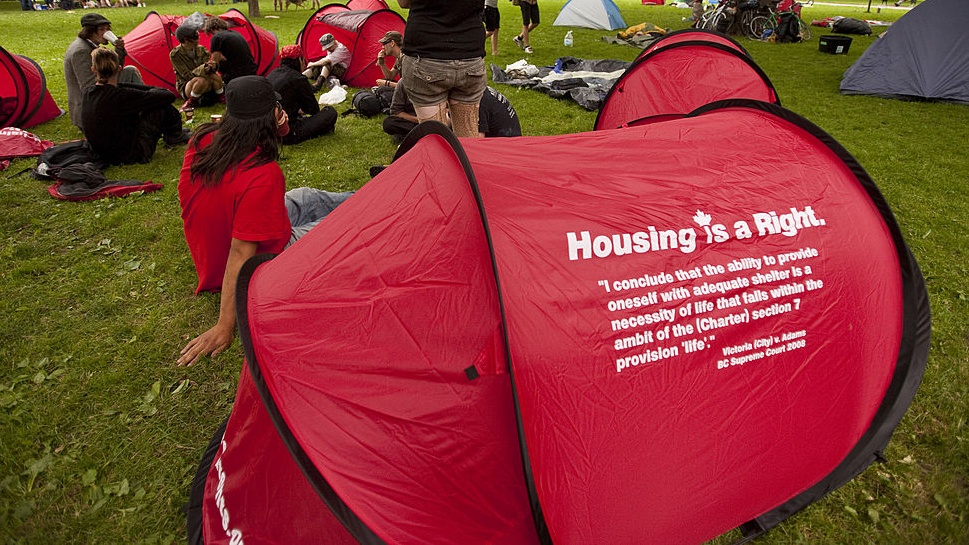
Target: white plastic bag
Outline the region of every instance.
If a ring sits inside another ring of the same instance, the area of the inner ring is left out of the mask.
[[[333,88],[319,97],[318,101],[320,105],[333,105],[341,103],[347,98],[347,90],[342,86],[334,86]]]

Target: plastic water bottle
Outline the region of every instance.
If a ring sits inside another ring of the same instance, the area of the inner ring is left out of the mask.
[[[566,32],[566,34],[564,38],[564,46],[568,47],[572,47],[573,45],[573,35],[571,30]]]

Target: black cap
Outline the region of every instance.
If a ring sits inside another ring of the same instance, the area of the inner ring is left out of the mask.
[[[96,27],[101,25],[106,24],[110,25],[111,23],[108,19],[101,15],[96,13],[87,13],[81,17],[80,22],[82,27],[91,26]]]
[[[199,34],[197,29],[193,27],[183,25],[176,28],[175,33],[176,38],[181,44],[189,40],[199,40]]]
[[[252,75],[233,78],[226,86],[225,90],[226,100],[226,115],[239,119],[255,119],[266,115],[274,111],[277,102],[281,100],[281,96],[274,90],[272,85],[265,77]]]

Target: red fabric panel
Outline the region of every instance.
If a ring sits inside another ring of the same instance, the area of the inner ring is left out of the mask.
[[[203,509],[203,537],[206,545],[232,544],[326,543],[330,545],[353,545],[357,543],[338,522],[306,480],[283,443],[254,387],[247,366],[243,367],[232,413],[223,440],[206,479]]]
[[[748,53],[731,38],[723,34],[697,29],[684,29],[682,30],[673,32],[660,38],[645,48],[637,57],[637,59],[642,57],[658,49],[669,46],[673,44],[688,41],[699,41],[720,44],[732,48],[745,55]]]
[[[681,44],[661,48],[636,63],[618,80],[600,109],[596,122],[596,129],[611,129],[651,116],[689,113],[697,108],[718,100],[744,98],[770,102],[778,101],[775,92],[763,75],[751,64],[746,56],[734,50],[700,44],[692,45]]]
[[[165,88],[175,93],[175,77],[169,56],[170,52],[178,43],[174,36],[175,30],[184,18],[183,16],[161,15],[155,12],[150,12],[141,23],[123,37],[127,54],[124,64],[138,67],[145,84]],[[204,45],[208,48],[208,41],[206,36]]]
[[[21,123],[21,127],[29,128],[53,119],[65,113],[56,103],[48,90],[44,89],[43,96],[40,105],[36,112],[26,120]]]
[[[347,3],[347,7],[351,10],[362,10],[377,11],[383,9],[389,9],[389,6],[382,0],[349,0]]]
[[[845,163],[807,132],[763,111],[732,109],[640,127],[555,137],[463,141],[479,181],[494,244],[519,403],[536,489],[555,544],[620,543],[694,543],[708,540],[780,504],[818,482],[842,461],[870,424],[891,379],[900,344],[902,301],[897,252],[880,213]],[[621,255],[604,251],[623,233],[645,233],[648,250]],[[673,233],[665,246],[649,238],[653,230]]]
[[[353,44],[351,62],[343,79],[350,86],[362,88],[369,88],[376,85],[376,80],[383,78],[383,73],[374,61],[382,47],[379,41],[387,31],[395,30],[404,34],[405,22],[403,18],[395,12],[388,10],[373,12],[361,26]],[[393,59],[388,59],[388,64],[392,67]]]
[[[288,429],[312,461],[313,468],[367,526],[388,543],[475,543],[536,544],[517,439],[510,383],[505,367],[495,282],[482,226],[464,170],[446,142],[436,136],[428,137],[344,203],[309,234],[253,274],[246,303],[257,362]],[[479,376],[470,381],[466,372],[473,365]]]
[[[27,107],[29,93],[26,80],[16,56],[9,53],[0,46],[0,127],[16,126]]]

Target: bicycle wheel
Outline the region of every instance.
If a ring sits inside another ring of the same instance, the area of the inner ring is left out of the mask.
[[[806,41],[810,40],[812,35],[811,33],[810,26],[803,21],[800,17],[798,17],[799,29],[799,35],[802,41]]]
[[[722,10],[717,8],[706,13],[704,15],[701,19],[701,23],[700,28],[707,30],[716,30],[717,23],[723,15]]]
[[[776,25],[771,18],[763,15],[759,15],[752,18],[747,29],[748,35],[751,39],[764,39],[764,32],[769,29],[773,33]]]

